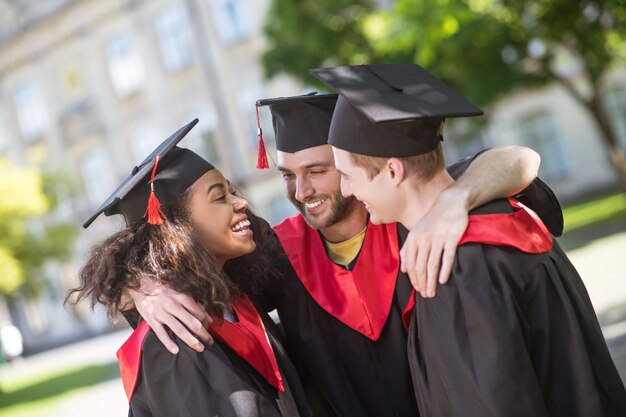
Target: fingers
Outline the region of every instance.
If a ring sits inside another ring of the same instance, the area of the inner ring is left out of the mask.
[[[204,349],[203,345],[196,339],[196,336],[210,345],[214,342],[207,329],[211,319],[206,315],[199,319],[188,311],[183,305],[176,305],[173,310],[169,311],[170,315],[166,318],[169,328],[169,323],[182,324],[182,326],[174,328],[170,327],[175,334],[188,345],[196,351],[200,352]],[[179,334],[175,329],[185,329]],[[191,333],[195,337],[190,338]]]
[[[428,259],[430,255],[430,245],[426,245],[418,247],[418,249],[414,268],[408,269],[409,278],[415,289],[423,296],[425,295],[426,287],[427,267]]]
[[[401,271],[406,273],[410,270],[414,268],[417,255],[417,247],[415,243],[415,239],[411,238],[410,234],[400,251],[401,261]]]
[[[457,242],[448,242],[445,246],[444,252],[442,258],[441,268],[438,280],[440,284],[446,284],[450,276],[452,269],[456,256]]]
[[[181,306],[198,320],[202,323],[206,323],[206,328],[212,321],[209,316],[204,307],[199,304],[190,296],[186,294],[178,294],[177,300]]]
[[[170,315],[165,318],[164,323],[178,338],[190,347],[197,352],[202,352],[204,349],[204,345],[192,334],[188,328],[179,321],[175,316]],[[198,323],[191,326],[196,329],[203,326],[200,322],[196,322]],[[194,320],[198,321],[194,317],[193,321]]]
[[[184,343],[199,353],[204,350],[204,346],[198,339],[202,340],[209,345],[213,344],[213,339],[207,330],[211,320],[205,310],[188,295],[179,293],[169,288],[162,287],[150,294],[142,293],[137,293],[135,303],[138,311],[155,332],[160,340],[170,352],[177,353],[179,349],[171,339],[163,326],[166,326]]]
[[[437,284],[437,280],[440,270],[442,251],[443,253],[443,245],[439,243],[435,243],[432,247],[428,257],[427,265],[426,282],[426,286],[425,291],[423,295],[426,298],[431,298],[435,296]]]
[[[179,348],[170,337],[162,325],[156,322],[155,325],[149,325],[155,333],[157,337],[170,353],[175,354],[179,353]]]

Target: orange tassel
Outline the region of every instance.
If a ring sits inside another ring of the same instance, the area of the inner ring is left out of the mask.
[[[150,185],[151,189],[149,197],[148,204],[144,217],[148,216],[148,223],[154,225],[159,225],[163,224],[166,217],[162,211],[160,207],[160,203],[156,196],[154,192],[154,179],[156,172],[159,160],[159,155],[156,156],[155,164],[153,168],[150,181]]]
[[[257,102],[256,109],[256,117],[258,130],[257,133],[259,140],[257,160],[256,169],[268,169],[269,167],[267,156],[267,152],[264,143],[262,134],[262,130],[260,126],[260,122],[258,104]]]

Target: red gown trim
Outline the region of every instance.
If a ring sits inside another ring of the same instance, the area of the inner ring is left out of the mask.
[[[209,329],[214,336],[226,344],[257,371],[273,386],[277,389],[284,392],[283,382],[274,353],[272,349],[261,318],[253,304],[246,295],[232,302],[232,306],[238,317],[238,322],[231,323],[225,320],[220,324],[215,320]]]
[[[130,403],[136,384],[139,372],[141,362],[142,346],[148,331],[152,328],[144,321],[142,321],[128,339],[120,348],[117,353],[121,376],[126,395]]]
[[[308,226],[302,215],[296,215],[273,227],[298,277],[312,298],[327,312],[354,330],[375,341],[378,339],[386,322],[391,306],[400,264],[397,230],[396,224],[382,225],[368,224],[361,252],[367,256],[359,256],[351,272],[335,264],[328,258],[322,240],[317,231]]]
[[[551,250],[553,242],[551,234],[537,215],[521,203],[509,197],[508,202],[516,210],[512,213],[506,213],[470,215],[468,226],[458,245],[469,243],[483,243],[492,245],[513,247],[523,252],[533,254],[545,253]],[[412,291],[409,301],[402,314],[402,318],[405,328],[409,327],[411,312],[415,304],[415,290]]]

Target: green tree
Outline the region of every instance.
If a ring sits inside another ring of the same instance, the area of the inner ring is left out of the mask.
[[[43,217],[55,207],[59,185],[64,183],[58,175],[43,175],[34,167],[22,167],[12,164],[5,159],[0,158],[0,231],[0,296],[10,299],[18,293],[35,298],[45,287],[45,281],[42,277],[40,269],[44,262],[51,258],[64,259],[70,255],[70,246],[74,233],[74,227],[69,224],[55,223]]]
[[[610,122],[603,101],[605,76],[614,64],[626,62],[626,4],[621,0],[397,0],[388,8],[375,10],[370,6],[342,27],[341,33],[324,23],[342,12],[342,8],[326,8],[316,13],[317,19],[310,18],[294,6],[299,1],[275,0],[273,5],[289,3],[293,7],[284,15],[278,7],[272,7],[266,27],[269,44],[263,60],[268,76],[284,71],[311,83],[306,70],[293,62],[304,62],[311,67],[334,63],[342,65],[363,62],[415,62],[427,68],[481,105],[486,105],[500,95],[516,88],[541,85],[557,81],[592,117],[608,150],[614,167],[626,189],[626,158]],[[296,46],[290,45],[289,55],[280,63],[268,62],[268,59],[280,59],[281,35],[288,36],[292,43],[300,40],[295,31],[281,31],[283,20],[295,18],[294,20],[316,26],[305,31],[318,39],[308,37]],[[321,43],[315,48],[309,47],[317,42]],[[341,39],[345,33],[347,41]]]

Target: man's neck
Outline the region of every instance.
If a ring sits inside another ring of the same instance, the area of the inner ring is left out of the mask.
[[[361,202],[355,201],[351,204],[342,219],[338,222],[326,228],[320,230],[320,232],[326,241],[333,243],[337,243],[345,241],[355,236],[365,228],[367,223],[367,212],[364,206]]]
[[[419,221],[432,207],[440,193],[455,182],[452,178],[445,170],[441,170],[435,177],[427,181],[414,177],[407,179],[406,184],[403,188],[405,195],[405,205],[401,208],[399,222],[408,229],[412,229]]]

